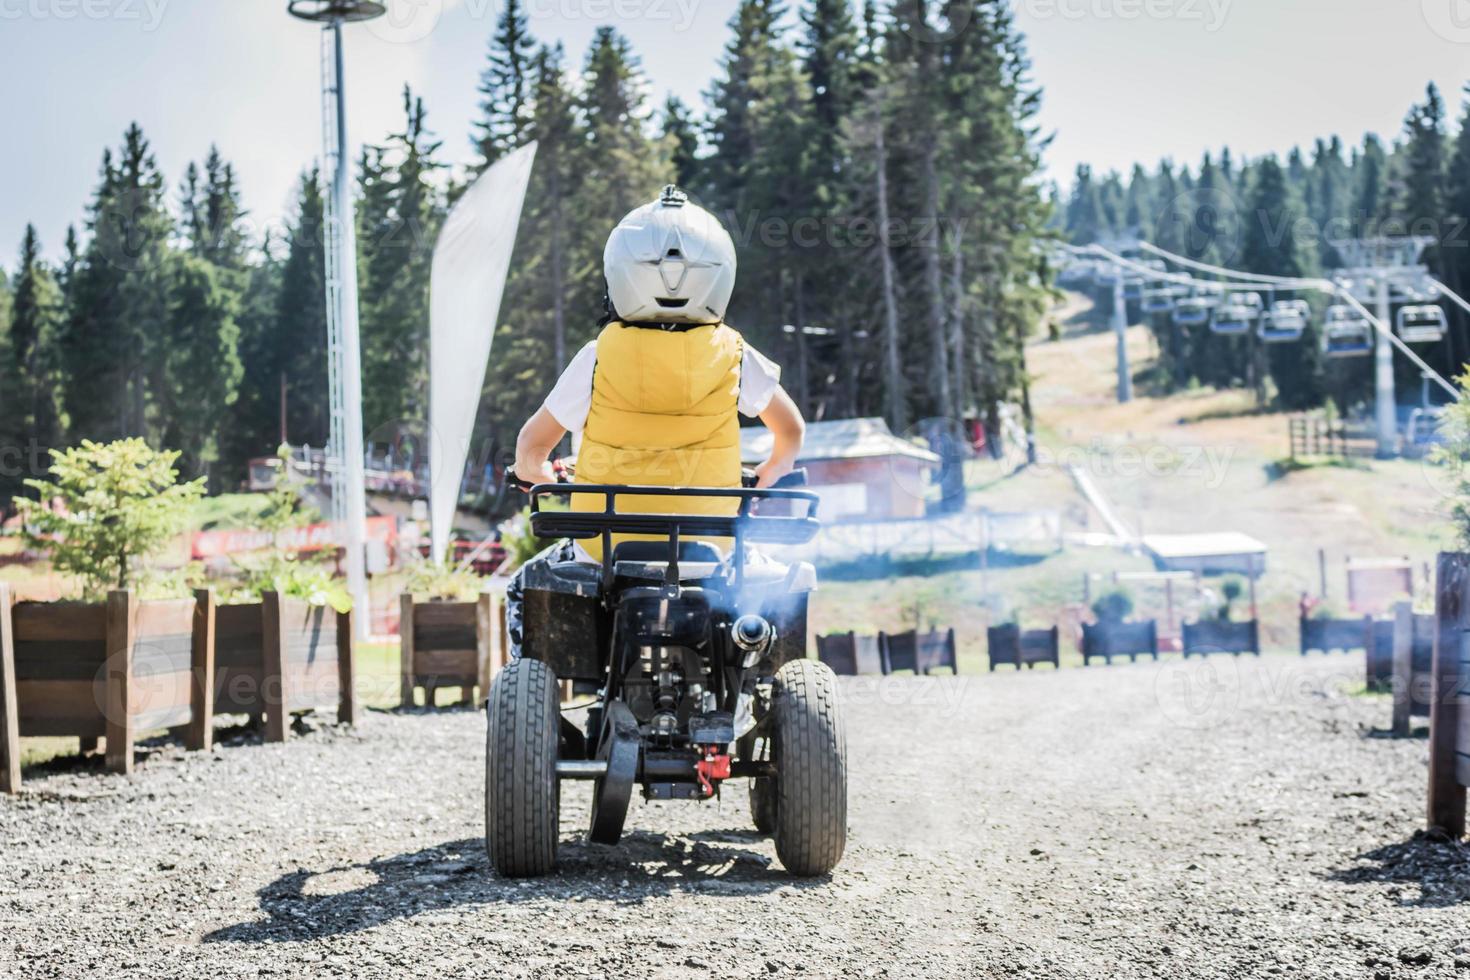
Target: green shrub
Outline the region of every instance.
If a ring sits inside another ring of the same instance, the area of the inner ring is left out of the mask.
[[[180,452],[151,450],[141,438],[101,444],[85,440],[79,446],[64,450],[51,450],[50,480],[28,479],[24,483],[38,494],[35,500],[18,498],[16,504],[23,523],[22,537],[28,547],[49,553],[55,569],[80,578],[85,599],[101,599],[109,589],[131,587],[139,583],[149,561],[185,526],[204,489],[204,479],[179,484],[175,465]]]
[[[1463,398],[1445,406],[1443,418],[1439,430],[1442,442],[1431,451],[1428,460],[1447,469],[1450,488],[1447,494],[1449,517],[1457,532],[1461,547],[1470,549],[1470,470],[1466,467],[1470,459],[1470,369],[1456,379]]]
[[[500,571],[505,574],[519,567],[540,552],[554,543],[554,539],[539,538],[533,533],[530,520],[530,510],[528,506],[520,513],[501,524],[501,543],[506,551],[506,564]]]
[[[259,601],[263,592],[272,591],[319,606],[329,606],[339,612],[352,610],[353,601],[344,581],[334,576],[328,565],[278,553],[237,560],[236,565],[242,574],[242,584],[222,598],[226,602]]]
[[[1127,589],[1118,588],[1099,596],[1091,605],[1092,612],[1100,622],[1123,622],[1130,617],[1134,609],[1134,600],[1131,593]]]
[[[405,591],[418,595],[426,595],[433,598],[460,601],[473,601],[482,590],[482,579],[472,571],[435,563],[426,559],[412,563],[407,569]]]

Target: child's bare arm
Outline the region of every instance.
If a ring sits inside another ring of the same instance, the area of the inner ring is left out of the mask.
[[[769,458],[754,469],[758,478],[757,487],[769,487],[782,477],[791,472],[800,452],[804,436],[805,424],[800,410],[784,389],[778,386],[765,410],[760,413],[759,418],[773,434],[773,447]]]
[[[517,436],[515,470],[518,478],[532,482],[555,482],[555,476],[546,460],[567,432],[543,405],[524,425]]]

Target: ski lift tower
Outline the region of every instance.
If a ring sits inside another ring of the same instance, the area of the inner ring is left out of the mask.
[[[321,25],[321,82],[324,171],[330,175],[330,190],[325,196],[325,282],[328,341],[330,403],[330,440],[327,463],[331,492],[331,516],[344,550],[348,586],[359,614],[354,618],[359,639],[367,636],[369,613],[365,560],[366,513],[355,230],[345,118],[342,24],[370,20],[386,13],[384,4],[371,0],[288,0],[288,12],[294,17]]]
[[[1361,304],[1374,306],[1377,319],[1386,327],[1392,322],[1392,298],[1395,292],[1410,296],[1428,292],[1429,270],[1419,262],[1419,257],[1435,240],[1422,236],[1407,236],[1337,240],[1330,243],[1342,258],[1345,268],[1335,271],[1334,276]],[[1374,352],[1376,453],[1379,458],[1390,458],[1397,455],[1397,413],[1391,343],[1381,330],[1376,334]]]

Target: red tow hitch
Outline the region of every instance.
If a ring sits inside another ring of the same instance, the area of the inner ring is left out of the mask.
[[[713,797],[715,790],[715,783],[731,777],[731,759],[729,754],[720,751],[721,746],[713,745],[703,746],[704,756],[696,765],[696,774],[705,798]]]

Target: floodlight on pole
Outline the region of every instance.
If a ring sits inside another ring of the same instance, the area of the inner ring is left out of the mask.
[[[332,183],[324,199],[325,225],[325,283],[327,319],[330,402],[330,442],[328,456],[332,514],[344,552],[348,586],[359,614],[354,618],[359,639],[366,636],[370,620],[365,562],[366,512],[355,230],[346,135],[342,24],[370,20],[385,13],[384,4],[370,0],[288,0],[288,12],[294,17],[322,25],[321,82],[324,168]]]

